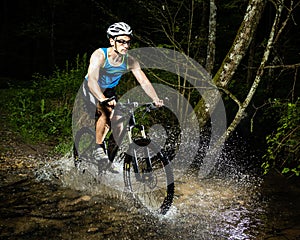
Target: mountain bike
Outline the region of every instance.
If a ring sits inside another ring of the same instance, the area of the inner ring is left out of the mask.
[[[136,116],[138,112],[142,113],[142,118],[148,113],[156,108],[153,103],[147,103],[140,106],[138,102],[132,102],[128,101],[127,103],[117,103],[115,109],[121,112],[123,116],[114,123],[117,124],[123,122],[124,126],[120,136],[122,144],[116,144],[113,138],[113,134],[111,131],[106,140],[108,147],[108,155],[111,162],[117,162],[122,164],[123,182],[125,187],[125,191],[131,194],[132,197],[148,209],[162,214],[166,214],[172,205],[174,194],[174,178],[172,164],[159,146],[155,142],[151,140],[145,130],[145,126],[137,123]],[[80,165],[88,165],[95,168],[99,175],[106,172],[107,167],[93,159],[93,151],[96,146],[95,141],[95,128],[83,127],[75,133],[74,146],[74,162],[76,167],[80,169]],[[112,100],[114,98],[109,98],[107,102]],[[127,140],[124,138],[127,134]],[[81,168],[82,172],[86,170]]]

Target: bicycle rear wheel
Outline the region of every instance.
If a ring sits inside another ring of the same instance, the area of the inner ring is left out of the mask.
[[[81,171],[83,172],[88,171],[91,173],[95,174],[99,173],[99,168],[98,164],[94,158],[93,156],[93,152],[95,149],[96,144],[95,143],[95,131],[92,129],[88,127],[82,127],[76,134],[75,136],[73,150],[74,165]]]
[[[166,214],[172,205],[174,194],[174,178],[172,166],[168,159],[155,144],[146,139],[138,139],[131,146],[128,153],[125,158],[124,163],[124,182],[126,187],[136,200],[151,211],[157,212],[161,214]]]

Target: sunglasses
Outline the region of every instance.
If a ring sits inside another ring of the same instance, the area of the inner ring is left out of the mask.
[[[126,45],[130,45],[131,44],[131,40],[125,41],[127,40],[121,39],[116,39],[115,41],[122,44],[123,45],[128,44]]]

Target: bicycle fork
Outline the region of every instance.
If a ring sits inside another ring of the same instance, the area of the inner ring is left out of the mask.
[[[150,142],[150,141],[146,136],[145,132],[144,127],[143,125],[139,126],[136,125],[129,128],[128,130],[129,144],[130,142],[129,149],[129,154],[131,157],[131,161],[132,165],[135,175],[136,180],[140,182],[146,182],[151,183],[154,179],[153,175],[153,171],[151,159],[151,155],[148,147],[147,146]],[[132,137],[132,130],[133,128],[137,128],[140,130],[142,137],[140,140],[142,140],[142,146],[137,145],[133,140]],[[141,153],[141,156],[137,155]]]

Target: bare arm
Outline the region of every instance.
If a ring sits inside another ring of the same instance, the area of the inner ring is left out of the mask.
[[[139,63],[133,59],[130,59],[130,68],[133,74],[147,95],[152,99],[156,106],[161,107],[159,106],[163,106],[163,101],[159,99],[156,92],[151,83],[145,74],[140,67]]]
[[[88,86],[92,94],[100,101],[102,101],[106,99],[101,90],[98,84],[98,82],[100,71],[101,66],[103,66],[105,59],[103,54],[101,50],[98,49],[91,55],[90,62],[88,69]]]

